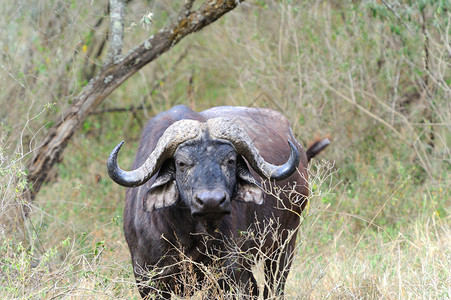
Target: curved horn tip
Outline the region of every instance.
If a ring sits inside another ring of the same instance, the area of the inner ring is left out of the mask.
[[[118,153],[125,141],[121,141],[112,151],[109,156],[107,162],[107,170],[110,177],[114,181],[120,184],[118,181],[118,175],[121,171],[117,163],[117,159]]]
[[[288,144],[290,148],[290,156],[286,163],[278,167],[276,171],[270,176],[271,179],[278,180],[282,180],[286,179],[295,173],[300,161],[300,154],[298,150],[293,143],[289,140],[288,139]]]
[[[117,145],[115,147],[110,154],[108,158],[107,165],[109,168],[111,167],[110,164],[116,162],[117,160],[118,152],[119,152],[121,148],[124,143],[124,141],[122,141]]]
[[[290,147],[290,156],[289,160],[290,162],[292,158],[294,160],[292,160],[294,167],[294,169],[293,174],[294,172],[298,166],[300,161],[300,154],[298,150],[294,144],[294,143],[289,140],[288,139],[288,143]]]
[[[120,149],[124,143],[126,141],[122,140],[115,148],[118,148],[119,151]]]

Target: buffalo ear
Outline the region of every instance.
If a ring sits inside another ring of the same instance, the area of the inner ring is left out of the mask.
[[[147,193],[143,200],[143,206],[145,211],[152,211],[156,209],[167,207],[175,204],[178,198],[178,190],[174,178],[174,170],[170,163],[162,166],[159,172],[158,176],[155,181],[150,188]]]
[[[246,202],[250,202],[255,203],[261,205],[264,201],[264,196],[265,194],[260,185],[252,175],[249,170],[243,158],[239,157],[237,161],[237,189],[236,193],[235,200]]]

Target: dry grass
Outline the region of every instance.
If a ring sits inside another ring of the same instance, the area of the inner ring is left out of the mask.
[[[233,12],[176,47],[129,80],[103,103],[99,109],[144,105],[145,109],[133,113],[101,114],[90,117],[66,150],[64,158],[34,202],[26,205],[30,218],[24,223],[20,191],[27,182],[23,166],[54,119],[59,117],[104,57],[95,55],[106,35],[108,22],[103,21],[96,29],[92,30],[105,11],[104,3],[90,1],[73,3],[57,1],[20,2],[8,1],[1,3],[0,86],[0,298],[137,298],[128,252],[122,232],[123,189],[108,181],[104,165],[109,151],[122,139],[128,140],[120,165],[130,165],[141,127],[147,118],[176,104],[187,104],[199,110],[216,105],[242,105],[268,107],[282,111],[290,120],[297,136],[304,146],[318,136],[330,134],[334,142],[321,157],[335,162],[331,169],[327,163],[311,166],[311,185],[313,196],[298,236],[298,248],[287,284],[287,299],[446,299],[451,297],[451,177],[451,135],[450,8],[446,1],[426,1],[412,4],[383,1],[282,1],[245,1]],[[127,12],[125,51],[168,22],[177,9],[160,1],[149,3],[132,1]],[[139,24],[146,11],[154,12],[154,21],[148,31]]]
[[[327,204],[317,205],[302,227],[300,236],[303,242],[294,264],[288,286],[289,294],[295,298],[330,299],[394,299],[398,298],[407,299],[429,298],[444,299],[449,297],[451,261],[449,218],[442,218],[433,210],[410,217],[408,222],[398,222],[398,231],[392,232],[392,224],[383,225],[380,217],[384,209],[394,205],[395,198],[408,188],[407,181],[401,183],[387,198],[380,202],[380,208],[373,212],[374,216],[370,219],[340,208],[344,203],[335,205]],[[435,199],[427,198],[423,209],[428,210],[426,205],[434,203]],[[351,200],[344,195],[336,195],[340,202]]]

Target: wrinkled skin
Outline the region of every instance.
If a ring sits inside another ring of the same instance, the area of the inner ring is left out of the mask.
[[[190,207],[192,216],[206,219],[214,221],[219,220],[223,217],[221,214],[230,214],[230,200],[233,194],[236,183],[236,152],[231,144],[210,141],[208,142],[184,144],[180,146],[175,154],[176,180],[181,202]]]
[[[234,107],[220,107],[197,113],[184,106],[178,106],[151,119],[144,129],[140,145],[132,169],[141,166],[155,146],[165,129],[177,120],[190,119],[201,121],[218,117],[229,117],[246,131],[265,160],[276,165],[285,164],[290,152],[287,141],[293,142],[301,155],[297,172],[287,179],[272,183],[273,188],[290,186],[296,193],[282,193],[279,199],[270,194],[265,194],[259,185],[264,181],[251,169],[243,158],[228,141],[212,139],[208,134],[196,140],[187,141],[179,146],[173,158],[166,160],[158,173],[143,185],[127,190],[124,217],[124,233],[130,249],[136,280],[142,284],[139,289],[142,296],[153,295],[162,298],[170,298],[170,293],[175,292],[184,295],[183,286],[179,286],[180,274],[184,269],[179,263],[185,257],[205,265],[212,264],[211,255],[204,255],[207,251],[219,257],[224,257],[227,241],[240,240],[243,232],[258,231],[262,224],[272,224],[277,235],[265,235],[256,243],[250,240],[241,244],[240,252],[255,254],[257,245],[266,256],[264,268],[267,284],[264,290],[264,298],[283,293],[286,278],[290,267],[295,244],[295,239],[300,221],[299,216],[306,203],[308,192],[306,167],[308,162],[305,150],[301,147],[294,137],[287,120],[279,113],[265,109]],[[226,275],[246,290],[250,298],[258,295],[255,278],[247,261],[235,257],[234,259],[224,258],[221,262],[226,268]],[[204,274],[194,267],[199,284]],[[219,281],[223,288],[229,289],[225,281]],[[210,236],[209,242],[205,242],[205,236]]]

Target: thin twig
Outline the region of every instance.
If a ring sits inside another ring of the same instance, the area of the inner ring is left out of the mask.
[[[107,113],[116,113],[135,112],[140,110],[151,109],[152,109],[152,105],[143,106],[145,105],[133,106],[134,105],[127,107],[118,107],[108,108],[101,110],[94,111],[94,112],[90,114],[95,115],[99,115]]]
[[[391,5],[384,0],[382,0],[383,3],[393,14],[406,28],[412,35],[416,35],[415,34],[410,28],[406,22],[400,17]]]

